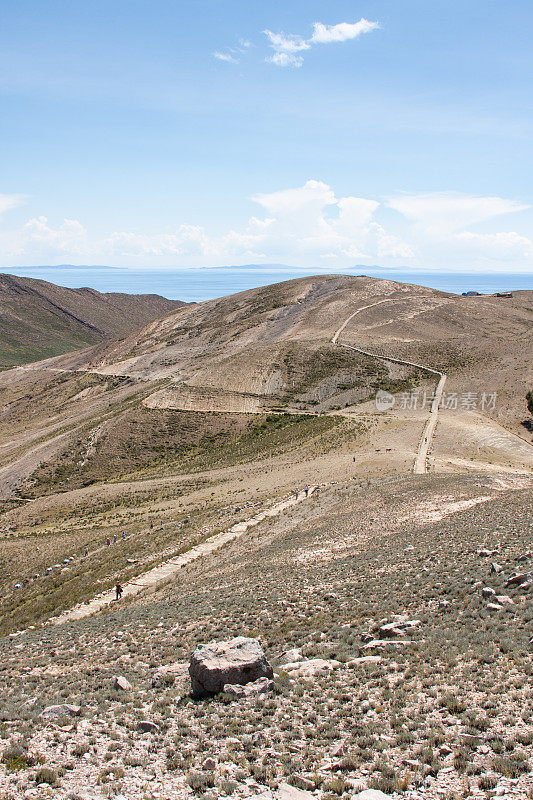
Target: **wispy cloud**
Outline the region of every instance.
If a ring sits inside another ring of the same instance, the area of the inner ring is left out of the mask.
[[[218,60],[230,63],[238,63],[238,59],[234,57],[231,53],[228,52],[214,51],[213,56]]]
[[[217,50],[213,52],[213,57],[224,62],[236,64],[240,62],[240,57],[246,53],[248,49],[252,47],[252,43],[248,40],[239,38],[238,47],[228,48],[224,51]]]
[[[0,194],[0,214],[17,207],[23,204],[26,200],[26,196],[22,194]]]
[[[263,32],[268,37],[270,47],[274,50],[274,54],[265,60],[282,67],[290,66],[300,68],[304,62],[302,52],[310,49],[317,44],[339,43],[355,39],[380,27],[378,23],[361,18],[358,22],[352,23],[344,22],[329,26],[319,22],[314,23],[312,36],[307,39],[299,35],[286,34],[282,32],[276,33],[267,29]]]

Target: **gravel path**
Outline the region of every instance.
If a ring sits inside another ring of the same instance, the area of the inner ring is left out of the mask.
[[[347,348],[364,355],[385,361],[411,366],[440,376],[439,380],[431,406],[430,412],[418,447],[413,466],[413,472],[418,475],[427,472],[427,466],[428,454],[438,419],[439,407],[446,381],[446,374],[430,367],[413,362],[392,357],[387,357],[349,345],[338,342],[338,338],[352,319],[366,309],[389,302],[397,302],[397,298],[389,298],[364,306],[351,313],[335,333],[331,340],[333,344]],[[418,299],[420,295],[415,298],[402,298],[402,300]]]
[[[123,597],[129,597],[157,586],[180,571],[182,567],[205,555],[209,554],[244,534],[248,529],[257,525],[265,519],[276,516],[308,498],[303,490],[297,498],[293,496],[278,502],[247,520],[239,522],[222,532],[211,537],[187,551],[132,579],[123,585]],[[90,602],[78,605],[49,620],[49,624],[59,625],[65,622],[77,620],[90,616],[100,611],[115,601],[115,588],[95,596]],[[310,485],[308,497],[311,497],[316,487]]]

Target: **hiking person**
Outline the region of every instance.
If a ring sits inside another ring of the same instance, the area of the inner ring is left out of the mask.
[[[123,593],[123,589],[121,585],[117,582],[115,589],[116,593],[116,601],[118,601],[121,597]]]
[[[89,549],[88,551],[88,546],[85,546],[85,557],[89,556],[88,555]]]
[[[305,493],[305,496],[308,497],[309,493],[309,487],[307,484],[304,489]]]
[[[297,488],[294,490],[296,502],[298,500],[299,494],[299,489]]]
[[[111,542],[110,537],[108,537],[107,536],[106,541],[107,546],[110,546]]]
[[[126,538],[126,533],[124,530],[122,533],[122,539],[125,540]]]
[[[115,534],[113,538],[113,542],[116,543],[117,541],[117,535]]]

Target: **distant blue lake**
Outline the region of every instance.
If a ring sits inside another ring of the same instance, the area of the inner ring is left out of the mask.
[[[269,266],[186,269],[85,267],[60,266],[56,267],[3,267],[0,271],[20,276],[38,278],[70,288],[87,286],[102,292],[151,293],[159,294],[168,298],[189,301],[199,301],[223,296],[248,289],[313,274],[330,274],[314,268],[273,267]],[[356,275],[361,274],[421,285],[458,294],[472,290],[487,293],[506,290],[533,289],[533,275],[509,273],[475,274],[431,271],[427,272],[418,272],[358,266],[352,269],[338,270],[343,274]]]

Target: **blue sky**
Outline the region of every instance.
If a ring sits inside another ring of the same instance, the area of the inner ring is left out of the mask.
[[[226,0],[94,0],[90,2],[20,0],[2,5],[0,31],[0,98],[1,106],[0,237],[3,265],[89,263],[141,266],[193,266],[270,263],[338,269],[359,263],[432,269],[533,271],[532,108],[532,5],[528,2],[385,0],[346,2]]]

